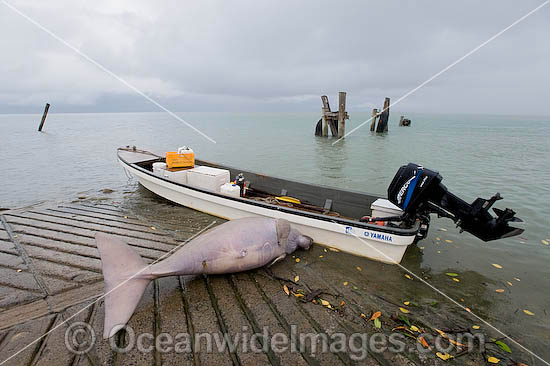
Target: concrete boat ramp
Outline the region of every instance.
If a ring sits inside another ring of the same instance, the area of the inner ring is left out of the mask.
[[[388,333],[399,324],[390,319],[390,312],[398,311],[399,303],[367,294],[357,281],[343,284],[349,273],[358,272],[354,257],[329,251],[317,246],[307,253],[299,252],[271,268],[233,275],[189,278],[174,277],[157,280],[150,285],[129,324],[131,330],[121,333],[110,343],[103,339],[103,301],[99,299],[103,292],[101,264],[93,236],[98,231],[122,237],[150,262],[168,252],[200,230],[198,226],[185,232],[163,229],[112,204],[73,203],[69,204],[36,207],[2,212],[0,230],[0,364],[19,365],[158,365],[162,364],[229,365],[267,364],[278,365],[356,364],[383,365],[440,364],[434,353],[421,354],[417,352],[393,353],[387,350],[379,353],[370,351],[361,357],[360,352],[343,351],[334,338],[328,336],[330,349],[324,353],[320,343],[313,350],[311,340],[299,338],[303,334],[343,335],[349,337],[358,332],[371,335],[380,331]],[[264,333],[281,338],[294,339],[294,345],[282,352],[280,348],[265,347],[266,338],[251,336]],[[217,349],[215,339],[213,349],[207,349],[208,336],[222,341],[224,334],[242,343],[233,349]],[[88,352],[83,353],[91,338],[78,333],[81,322],[88,323],[96,337]],[[349,265],[343,271],[326,260],[332,255],[343,255]],[[134,347],[125,352],[115,349],[129,345],[145,333],[140,342],[147,347],[144,351]],[[379,309],[383,312],[381,329],[376,329],[369,317]],[[166,342],[167,337],[186,341],[177,351]],[[472,355],[455,360],[473,364],[481,359]],[[416,340],[405,337],[410,347],[416,347]],[[351,342],[360,347],[361,341],[358,336]]]

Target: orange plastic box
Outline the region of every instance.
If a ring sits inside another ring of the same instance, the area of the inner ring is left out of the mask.
[[[195,159],[193,150],[188,150],[188,152],[181,153],[175,152],[166,152],[166,164],[169,169],[176,168],[186,168],[186,167],[190,168],[194,167]]]

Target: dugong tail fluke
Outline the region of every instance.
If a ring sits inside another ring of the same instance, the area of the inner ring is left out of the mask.
[[[307,249],[312,245],[312,239],[299,233],[286,220],[257,217],[233,220],[211,229],[184,245],[166,258],[149,266],[129,245],[116,237],[102,233],[96,233],[95,237],[102,262],[102,268],[105,286],[105,311],[104,338],[109,338],[117,333],[130,319],[150,281],[156,278],[177,275],[218,274],[231,273],[253,269],[277,262],[298,248]]]
[[[143,274],[147,268],[147,263],[131,248],[121,240],[111,235],[100,233],[96,233],[95,237],[100,254],[102,263],[102,270],[104,278],[105,308],[104,338],[108,338],[114,335],[125,325],[132,315],[136,308],[145,290],[151,279],[144,278]]]

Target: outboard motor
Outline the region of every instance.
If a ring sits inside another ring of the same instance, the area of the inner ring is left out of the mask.
[[[488,211],[494,203],[502,198],[499,193],[488,199],[477,198],[473,203],[469,204],[448,191],[446,187],[441,183],[442,178],[439,173],[425,168],[416,164],[411,163],[399,169],[388,188],[388,199],[404,211],[404,221],[414,222],[418,218],[424,223],[429,222],[429,213],[436,213],[441,216],[451,218],[462,231],[466,231],[485,241],[493,240],[518,235],[525,230],[509,226],[509,222],[523,222],[515,216],[515,212],[507,207],[504,211],[493,207],[496,218]]]

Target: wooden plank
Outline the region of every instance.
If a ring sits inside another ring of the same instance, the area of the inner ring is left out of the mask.
[[[41,132],[43,128],[47,115],[49,110],[50,104],[48,103],[46,103],[42,118],[39,126],[38,131]]]
[[[376,127],[376,122],[378,115],[378,111],[376,108],[372,110],[371,121],[370,127],[370,131],[374,132]]]

